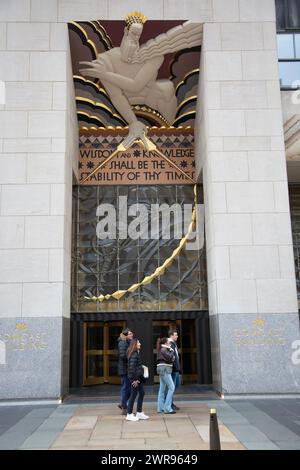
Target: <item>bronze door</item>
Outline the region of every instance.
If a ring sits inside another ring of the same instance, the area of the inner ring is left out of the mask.
[[[118,359],[117,339],[125,324],[124,320],[119,322],[92,322],[84,323],[84,332],[83,377],[83,385],[91,385],[107,383],[112,384],[119,384],[120,380],[117,369]]]

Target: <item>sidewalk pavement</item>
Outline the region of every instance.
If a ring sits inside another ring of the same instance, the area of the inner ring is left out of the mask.
[[[150,420],[134,422],[125,421],[115,403],[73,404],[67,404],[46,406],[40,405],[0,406],[0,449],[30,449],[117,450],[209,450],[209,408],[217,409],[222,450],[265,449],[265,450],[294,449],[300,450],[300,399],[204,400],[200,399],[192,401],[183,400],[176,403],[180,406],[180,411],[173,415],[157,414],[155,402],[145,402],[144,412],[150,416]]]

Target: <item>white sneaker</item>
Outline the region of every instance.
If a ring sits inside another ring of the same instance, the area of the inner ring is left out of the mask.
[[[136,416],[139,420],[145,420],[149,419],[149,416],[146,415],[142,412],[138,412],[137,411]]]
[[[132,413],[131,414],[127,414],[126,419],[128,421],[137,421],[140,419]]]

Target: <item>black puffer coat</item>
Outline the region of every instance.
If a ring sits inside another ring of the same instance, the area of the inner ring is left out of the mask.
[[[132,382],[141,379],[143,376],[143,371],[142,362],[138,351],[134,351],[128,360],[128,377],[131,383]]]
[[[127,373],[128,362],[127,355],[127,350],[130,343],[131,342],[127,340],[126,336],[121,333],[119,338],[118,339],[118,350],[119,354],[118,365],[118,374],[121,375],[126,375]]]
[[[175,353],[173,349],[171,348],[161,347],[160,351],[157,354],[157,364],[166,364],[173,365],[175,360]]]

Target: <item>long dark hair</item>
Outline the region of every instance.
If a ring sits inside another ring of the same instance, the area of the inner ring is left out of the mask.
[[[128,348],[127,353],[128,358],[130,358],[133,353],[138,350],[137,345],[137,344],[139,340],[137,338],[133,338],[135,339],[132,339],[130,343]]]
[[[156,345],[157,349],[157,352],[159,352],[161,348],[162,345],[167,343],[168,342],[168,338],[166,337],[162,337],[164,338],[158,338],[157,341]]]

